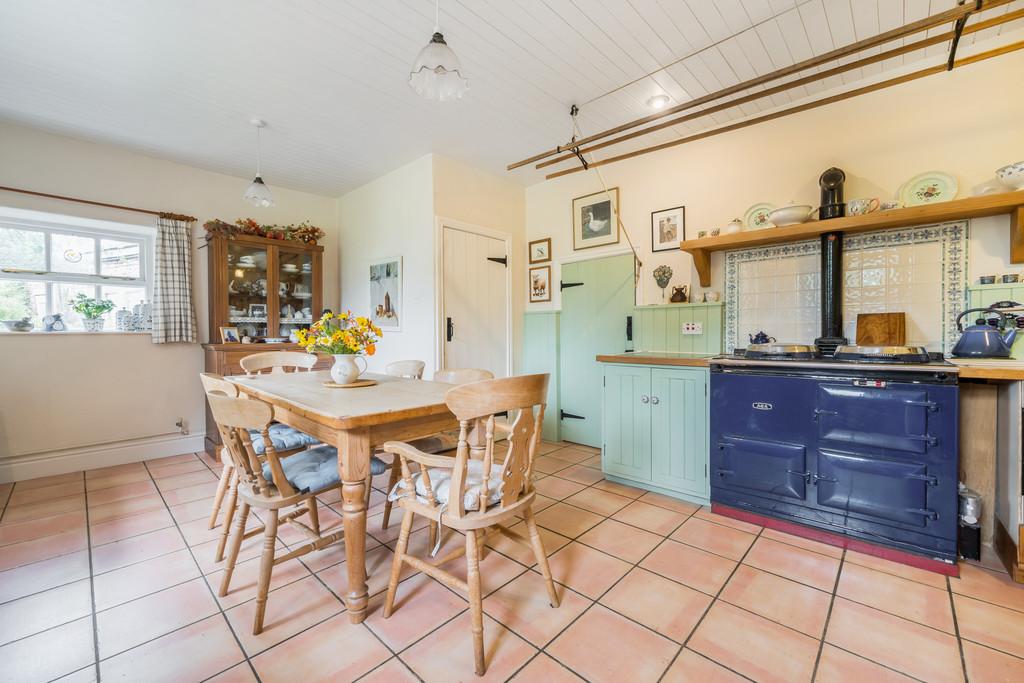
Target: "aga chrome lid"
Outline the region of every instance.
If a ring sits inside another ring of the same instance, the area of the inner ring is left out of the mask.
[[[795,344],[769,343],[748,345],[744,351],[745,355],[780,356],[789,356],[811,354],[817,354],[817,349],[813,345]]]
[[[928,352],[924,347],[914,346],[872,346],[842,345],[835,350],[835,356],[844,355],[855,355],[863,357],[888,357],[911,356],[927,356]]]

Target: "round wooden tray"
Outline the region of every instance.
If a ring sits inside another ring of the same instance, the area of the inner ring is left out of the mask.
[[[363,380],[358,380],[352,383],[346,384],[339,384],[329,381],[323,382],[323,386],[330,388],[359,388],[377,385],[379,381],[371,379],[365,379]]]

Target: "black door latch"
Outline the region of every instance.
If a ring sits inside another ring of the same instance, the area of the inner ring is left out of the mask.
[[[451,317],[446,317],[446,341],[451,342],[453,338],[454,328],[453,322]]]

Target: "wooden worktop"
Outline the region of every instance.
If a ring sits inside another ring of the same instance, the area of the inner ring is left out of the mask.
[[[950,362],[958,367],[960,379],[977,379],[1003,381],[1024,381],[1024,362],[1020,361],[978,360],[970,360],[950,359]]]
[[[709,367],[709,360],[714,355],[700,355],[664,352],[629,352],[618,354],[604,354],[596,356],[597,362],[631,364],[677,366],[700,367]]]

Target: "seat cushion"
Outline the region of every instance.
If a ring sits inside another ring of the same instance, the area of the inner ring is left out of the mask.
[[[375,456],[371,456],[370,467],[371,474],[374,476],[384,473],[388,470],[389,465],[382,460]]]
[[[463,503],[466,510],[479,510],[484,468],[483,462],[478,460],[469,460],[467,464],[466,484]],[[438,502],[443,504],[448,501],[452,470],[448,468],[429,468],[428,474],[435,498]],[[502,465],[496,463],[492,465],[488,482],[488,506],[496,504],[501,500],[502,478],[501,480]],[[421,473],[417,472],[413,476],[418,500],[425,503],[427,490]]]
[[[318,443],[318,439],[287,425],[276,423],[270,425],[268,431],[275,451],[285,451],[308,447]],[[254,452],[258,455],[263,455],[266,449],[263,437],[259,430],[249,430]]]
[[[298,453],[279,460],[285,476],[293,488],[302,493],[318,491],[327,487],[339,484],[337,449],[333,447],[325,445]],[[266,481],[273,482],[273,477],[268,463],[264,463],[263,468],[263,476]]]

